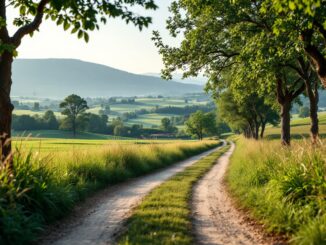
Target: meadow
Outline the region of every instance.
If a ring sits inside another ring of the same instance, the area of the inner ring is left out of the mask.
[[[310,118],[298,118],[297,115],[293,115],[291,122],[291,133],[292,137],[299,139],[305,137],[309,137],[310,133]],[[280,126],[272,126],[270,125],[266,127],[265,136],[269,139],[279,139],[281,130]],[[319,127],[320,135],[322,138],[326,138],[326,112],[320,112],[318,113],[319,117]]]
[[[139,176],[169,165],[212,148],[219,144],[215,141],[182,141],[158,141],[154,142],[142,141],[64,140],[50,139],[46,140],[31,139],[23,141],[15,140],[14,169],[2,169],[0,177],[0,244],[25,244],[36,240],[44,225],[52,222],[66,215],[77,203],[101,188]],[[15,176],[13,182],[11,176]]]
[[[309,140],[293,140],[291,147],[282,147],[279,142],[273,141],[257,141],[245,139],[241,137],[236,140],[237,146],[231,161],[230,167],[226,178],[230,192],[234,197],[239,206],[248,210],[251,216],[259,222],[263,224],[267,231],[283,235],[289,238],[290,243],[303,245],[318,244],[326,244],[326,238],[326,145],[326,141],[321,141],[320,145],[316,146],[312,146]]]

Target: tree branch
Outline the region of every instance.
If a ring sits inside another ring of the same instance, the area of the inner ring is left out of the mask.
[[[23,26],[17,30],[12,39],[13,44],[17,47],[20,45],[22,38],[26,35],[30,34],[39,28],[39,27],[42,22],[43,17],[44,13],[45,6],[49,3],[49,0],[41,0],[39,4],[38,5],[36,14],[32,22]]]
[[[291,100],[293,100],[294,99],[302,93],[303,93],[306,87],[305,83],[303,83],[299,89],[294,92],[291,96]]]

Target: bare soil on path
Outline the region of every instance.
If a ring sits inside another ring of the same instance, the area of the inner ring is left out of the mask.
[[[243,213],[235,208],[234,204],[229,196],[223,179],[229,163],[229,159],[233,152],[235,147],[236,146],[232,143],[231,148],[223,155],[219,158],[217,163],[195,186],[193,190],[193,194],[191,203],[192,207],[192,214],[194,231],[196,238],[197,244],[209,245],[224,244],[244,245],[267,244],[280,244],[279,242],[275,242],[272,237],[268,237],[256,226],[249,224],[248,219]]]
[[[190,158],[155,173],[134,179],[125,183],[115,185],[104,190],[87,199],[87,200],[75,208],[72,214],[67,218],[56,225],[49,227],[48,232],[40,239],[39,244],[71,245],[98,244],[113,244],[117,234],[121,231],[125,222],[130,216],[133,208],[139,204],[143,197],[147,194],[154,188],[162,183],[169,178],[193,164],[201,158],[206,156],[216,150],[216,148]]]

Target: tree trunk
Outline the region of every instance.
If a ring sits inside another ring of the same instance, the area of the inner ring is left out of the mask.
[[[259,122],[255,119],[254,124],[255,128],[254,137],[257,141],[259,138],[259,130],[260,126]]]
[[[311,59],[313,62],[315,69],[320,80],[325,89],[326,87],[326,59],[316,46],[312,44],[313,31],[311,30],[306,30],[301,34],[301,38],[304,43],[304,49],[306,53]]]
[[[77,118],[73,117],[72,122],[73,135],[74,139],[76,135],[76,119]]]
[[[13,105],[11,104],[10,95],[12,81],[11,78],[11,72],[13,59],[12,55],[5,51],[0,57],[0,131],[1,161],[6,162],[11,169],[12,165],[11,142],[10,143],[11,137],[11,128]]]
[[[291,137],[290,130],[290,117],[291,103],[291,99],[287,98],[285,98],[285,99],[281,105],[281,141],[282,145],[284,145],[289,146],[290,144]]]
[[[261,129],[260,138],[263,139],[264,138],[264,134],[266,125],[266,123],[267,122],[263,121],[261,123]]]
[[[311,125],[310,129],[311,139],[313,144],[317,143],[317,141],[319,134],[319,129],[318,110],[319,95],[318,90],[318,85],[316,81],[314,81],[314,88],[312,88],[311,83],[310,81],[306,81],[306,89],[310,104],[310,111]]]

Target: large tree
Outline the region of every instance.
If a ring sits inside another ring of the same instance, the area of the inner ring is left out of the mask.
[[[303,50],[311,61],[315,69],[322,84],[326,89],[326,9],[326,5],[324,0],[266,0],[264,5],[261,10],[274,15],[276,19],[273,24],[273,31],[277,34],[286,34],[291,41],[293,46],[296,46]]]
[[[82,116],[88,108],[87,103],[84,99],[77,95],[73,94],[64,99],[64,101],[60,103],[60,108],[62,108],[63,109],[62,114],[68,117],[65,119],[67,124],[68,124],[68,128],[72,129],[74,137],[76,134],[76,132],[78,124],[78,120],[77,119],[81,118],[85,119]]]
[[[189,119],[185,122],[187,132],[192,135],[197,137],[200,140],[202,140],[205,134],[208,135],[213,134],[216,130],[216,124],[215,115],[211,113],[205,113],[202,111],[198,111],[190,115]]]
[[[179,47],[170,47],[164,43],[158,32],[155,32],[153,38],[163,57],[165,68],[162,72],[164,77],[170,78],[173,72],[181,69],[185,77],[190,76],[195,76],[204,71],[209,78],[208,89],[214,92],[217,90],[222,91],[236,83],[251,83],[261,95],[274,94],[281,106],[282,128],[281,138],[283,144],[290,144],[290,110],[292,104],[305,89],[305,83],[301,77],[289,68],[283,66],[284,60],[293,60],[296,49],[287,42],[286,35],[276,35],[273,30],[275,19],[272,14],[261,11],[265,1],[230,1],[226,0],[218,1],[180,0],[172,3],[171,8],[172,17],[168,21],[167,27],[173,37],[183,33],[183,39]],[[245,89],[242,93],[248,93]]]
[[[106,23],[108,17],[120,17],[127,22],[131,22],[140,28],[147,25],[151,22],[151,18],[137,15],[128,8],[137,5],[147,9],[156,9],[156,5],[154,4],[154,0],[108,0],[90,1],[78,0],[74,1],[60,0],[0,0],[0,127],[1,161],[5,160],[11,154],[11,145],[10,141],[11,133],[11,126],[13,106],[11,102],[10,96],[12,81],[12,63],[14,58],[17,54],[17,49],[21,44],[23,38],[27,35],[32,35],[34,31],[38,30],[44,17],[49,19],[55,22],[59,25],[63,26],[64,30],[71,30],[72,33],[76,33],[79,38],[84,38],[87,42],[89,38],[88,32],[99,28],[99,22]],[[17,27],[16,31],[12,30],[8,31],[9,21],[7,18],[7,10],[10,8],[15,8],[19,10],[19,15],[13,20],[13,24]],[[13,35],[8,34],[13,32]],[[11,162],[10,157],[8,162]]]

